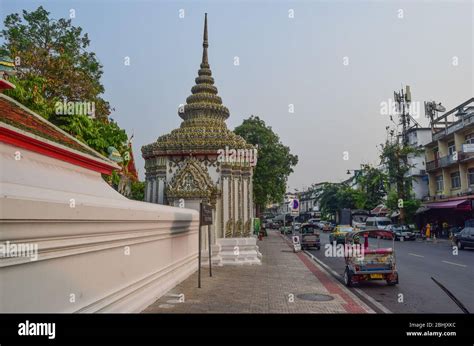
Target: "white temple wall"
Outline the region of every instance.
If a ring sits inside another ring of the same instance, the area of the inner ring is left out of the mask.
[[[0,143],[2,173],[0,183],[1,196],[0,201],[0,242],[38,245],[38,259],[33,261],[28,257],[13,257],[0,259],[0,279],[1,287],[0,312],[139,312],[197,270],[198,223],[198,213],[192,210],[128,200],[110,187],[101,177],[99,173],[13,146]],[[13,155],[17,150],[21,152],[21,160],[16,161]]]

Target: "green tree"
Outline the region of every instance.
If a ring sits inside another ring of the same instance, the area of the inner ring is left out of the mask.
[[[412,182],[413,178],[408,174],[409,170],[414,166],[407,163],[407,157],[410,155],[419,155],[423,150],[401,143],[398,136],[393,136],[394,131],[391,131],[392,136],[381,146],[382,148],[380,156],[381,162],[387,169],[387,184],[390,188],[394,186],[391,197],[392,199],[395,190],[396,196],[397,204],[392,203],[389,209],[394,210],[399,210],[400,214],[400,222],[403,224],[407,222],[407,210],[417,203],[413,201],[412,192]]]
[[[128,197],[131,199],[140,201],[144,201],[145,195],[144,197],[145,187],[145,182],[135,181],[131,183],[131,195]]]
[[[102,98],[104,88],[100,81],[103,71],[94,53],[87,50],[90,43],[87,33],[82,33],[82,28],[73,26],[70,19],[50,19],[50,13],[40,6],[35,11],[29,12],[24,10],[21,15],[16,13],[8,15],[4,21],[4,27],[0,32],[0,37],[5,40],[0,48],[0,56],[8,56],[15,60],[17,74],[9,79],[17,88],[5,91],[6,95],[12,97],[103,155],[108,157],[108,147],[115,147],[124,158],[129,150],[127,133],[108,117],[111,110],[109,103]],[[94,104],[95,118],[91,117],[87,114],[65,114],[65,112],[57,112],[57,102],[89,102]],[[103,178],[113,186],[117,186],[120,179],[118,172]],[[139,183],[132,183],[132,193],[137,199],[143,187]],[[120,174],[127,174],[125,168]],[[121,166],[126,167],[126,161]]]
[[[417,209],[421,206],[421,201],[416,199],[412,195],[403,202],[403,206],[405,217],[405,223],[414,223]],[[387,198],[386,205],[388,209],[393,211],[400,210],[399,205],[399,197],[398,193],[395,188],[388,193]]]
[[[253,177],[253,191],[254,199],[257,209],[257,216],[265,208],[268,203],[281,201],[286,191],[286,186],[288,177],[293,171],[293,167],[298,163],[298,156],[290,153],[290,148],[281,143],[278,135],[257,116],[253,116],[244,120],[242,124],[235,128],[234,132],[244,138],[247,142],[257,146],[258,152],[258,158]]]
[[[24,10],[21,16],[16,13],[8,15],[4,21],[4,27],[0,32],[4,42],[0,48],[0,55],[10,56],[18,63],[17,74],[9,79],[17,88],[5,91],[6,95],[10,96],[50,121],[103,155],[108,155],[107,148],[112,145],[123,154],[127,149],[127,135],[118,125],[107,117],[110,112],[109,104],[100,97],[104,90],[100,80],[102,73],[102,68],[93,52],[86,51],[90,43],[87,33],[83,34],[81,28],[72,26],[71,20],[62,19],[54,20],[49,17],[50,13],[41,7],[31,12]],[[56,103],[65,101],[93,102],[95,106],[95,120],[86,114],[56,114]]]
[[[348,208],[352,209],[360,207],[356,204],[361,201],[364,197],[362,192],[351,188],[351,187],[343,183],[327,183],[319,188],[317,199],[319,201],[322,214],[327,218],[333,219],[340,209]]]
[[[90,43],[88,35],[82,33],[82,28],[73,26],[70,19],[64,19],[54,20],[49,17],[50,13],[41,6],[31,13],[23,9],[21,17],[18,13],[8,15],[4,21],[4,27],[0,32],[0,36],[5,40],[0,49],[0,55],[10,56],[16,61],[19,79],[27,80],[39,77],[43,78],[46,82],[39,92],[43,95],[44,99],[52,103],[65,99],[69,101],[94,102],[96,116],[102,119],[107,117],[110,112],[110,105],[100,95],[104,92],[104,88],[100,81],[103,71],[94,53],[87,50]]]
[[[370,210],[374,208],[382,202],[386,193],[387,175],[381,170],[366,164],[361,166],[361,169],[358,173],[356,179],[359,191],[356,201],[356,208],[361,209]]]

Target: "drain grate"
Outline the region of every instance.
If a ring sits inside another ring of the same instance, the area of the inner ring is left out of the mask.
[[[297,297],[298,299],[310,301],[330,301],[334,299],[334,297],[330,295],[320,294],[310,293],[306,293],[304,294],[298,294]]]

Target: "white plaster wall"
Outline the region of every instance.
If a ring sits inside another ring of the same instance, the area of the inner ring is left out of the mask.
[[[139,312],[187,277],[197,269],[198,213],[192,210],[128,200],[110,187],[98,173],[12,146],[0,143],[1,170],[0,183],[0,243],[11,242],[37,244],[39,251],[38,259],[34,261],[24,257],[0,258],[0,312]],[[15,162],[13,153],[18,150],[23,155],[21,160]],[[74,209],[69,205],[74,198]]]

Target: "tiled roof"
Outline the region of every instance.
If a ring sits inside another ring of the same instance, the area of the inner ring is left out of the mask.
[[[29,133],[74,150],[88,155],[109,165],[116,166],[115,164],[100,154],[74,138],[43,118],[14,100],[5,95],[0,94],[0,122],[1,122],[23,131]]]

